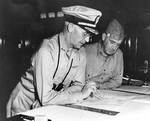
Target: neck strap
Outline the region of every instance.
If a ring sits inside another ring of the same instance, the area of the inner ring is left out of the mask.
[[[53,76],[53,80],[55,76],[58,69],[60,58],[60,38],[58,34],[58,49],[59,47],[58,53],[58,57],[57,66]]]

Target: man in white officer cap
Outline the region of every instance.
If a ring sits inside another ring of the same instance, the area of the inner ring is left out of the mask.
[[[86,57],[84,48],[81,46],[86,42],[88,42],[91,34],[99,34],[95,29],[101,15],[102,15],[100,11],[90,8],[82,6],[73,6],[69,7],[62,7],[62,11],[64,14],[65,19],[65,23],[64,30],[60,33],[59,33],[48,39],[44,39],[42,44],[38,51],[33,55],[32,60],[32,65],[21,78],[21,80],[14,89],[11,95],[7,105],[7,117],[11,117],[17,113],[29,110],[36,107],[43,106],[51,104],[67,104],[79,102],[86,98],[95,90],[95,86],[91,84],[84,86],[85,82],[85,75]]]

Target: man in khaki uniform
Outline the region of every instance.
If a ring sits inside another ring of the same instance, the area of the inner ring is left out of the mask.
[[[86,75],[86,81],[88,82],[92,81],[96,83],[98,89],[110,89],[115,88],[121,85],[122,81],[123,71],[123,54],[119,47],[123,40],[124,36],[124,30],[120,23],[115,19],[111,21],[108,26],[105,33],[102,34],[102,41],[92,44],[90,44],[87,46],[86,47],[87,58]]]
[[[81,46],[86,42],[88,42],[91,34],[97,34],[97,31],[93,28],[95,28],[98,22],[101,15],[100,11],[90,8],[82,6],[72,6],[68,7],[61,8],[64,14],[65,20],[65,24],[63,32],[55,35],[51,38],[45,39],[41,45],[40,49],[36,52],[32,59],[32,65],[21,78],[20,82],[17,85],[10,96],[7,106],[7,117],[11,117],[17,113],[32,109],[41,106],[52,104],[65,104],[76,103],[81,101],[89,96],[95,89],[92,83],[88,85],[84,86],[85,82],[85,75],[86,57],[84,48]]]

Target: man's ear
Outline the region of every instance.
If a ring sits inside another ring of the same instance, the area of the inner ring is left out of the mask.
[[[68,26],[68,32],[72,32],[74,28],[74,25],[71,23],[69,23]]]
[[[102,41],[104,41],[106,37],[106,33],[103,33],[102,36]]]

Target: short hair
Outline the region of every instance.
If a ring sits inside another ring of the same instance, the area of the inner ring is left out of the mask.
[[[117,36],[117,38],[122,40],[124,37],[124,30],[123,26],[119,23],[120,22],[115,19],[113,19],[109,24],[106,30],[106,33],[108,33],[114,37],[116,38]]]

